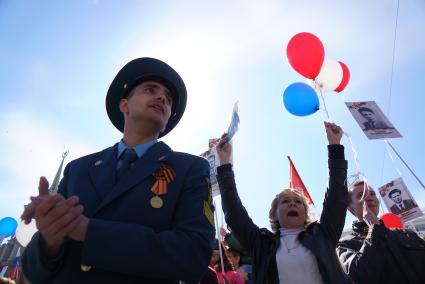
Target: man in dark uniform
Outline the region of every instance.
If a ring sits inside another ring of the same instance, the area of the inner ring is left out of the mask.
[[[139,58],[130,62],[119,71],[109,88],[106,99],[107,113],[114,126],[123,133],[123,139],[112,147],[70,162],[65,169],[63,178],[60,184],[58,194],[49,196],[47,179],[40,178],[39,193],[25,209],[22,218],[27,221],[34,217],[39,230],[24,251],[22,259],[24,273],[33,284],[40,283],[176,283],[180,280],[199,280],[206,271],[213,247],[214,229],[212,198],[208,182],[209,174],[209,164],[205,159],[184,153],[174,152],[164,143],[156,140],[168,133],[177,125],[185,110],[187,94],[184,82],[175,70],[162,61],[151,58]]]

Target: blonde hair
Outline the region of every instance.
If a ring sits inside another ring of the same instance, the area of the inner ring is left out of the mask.
[[[271,204],[271,208],[269,212],[269,219],[272,230],[274,232],[278,231],[281,227],[278,220],[276,212],[277,206],[281,200],[284,196],[290,194],[294,194],[301,198],[306,214],[306,218],[304,222],[304,226],[306,226],[311,222],[309,214],[309,208],[307,199],[301,191],[296,189],[290,188],[286,188],[276,196],[273,200]]]

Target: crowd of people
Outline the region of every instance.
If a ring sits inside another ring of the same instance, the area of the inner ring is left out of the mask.
[[[35,218],[38,230],[24,251],[22,257],[22,271],[31,283],[99,283],[200,284],[217,283],[235,284],[252,283],[268,284],[279,283],[425,283],[425,242],[411,231],[387,229],[378,217],[379,202],[372,188],[361,182],[347,187],[347,165],[341,140],[343,131],[339,125],[324,122],[327,139],[329,181],[323,204],[323,211],[318,221],[311,221],[308,203],[303,193],[294,188],[276,189],[277,195],[271,202],[269,214],[271,230],[255,225],[240,200],[231,162],[232,148],[225,133],[216,146],[220,160],[217,175],[225,218],[231,232],[221,231],[224,242],[215,240],[215,223],[208,161],[200,157],[174,151],[158,139],[169,133],[178,123],[186,109],[187,93],[183,80],[175,70],[162,61],[151,58],[138,58],[125,65],[114,78],[106,96],[106,109],[112,124],[123,133],[123,138],[111,147],[73,161],[67,165],[57,194],[49,195],[48,182],[44,177],[40,178],[39,192],[25,208],[21,218],[27,222]],[[353,223],[353,233],[341,239],[347,210],[359,219]]]

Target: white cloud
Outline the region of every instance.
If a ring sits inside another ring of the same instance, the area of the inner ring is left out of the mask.
[[[4,113],[1,119],[2,137],[0,146],[3,150],[2,158],[0,166],[2,170],[0,186],[0,200],[2,200],[2,211],[9,212],[15,212],[17,218],[23,204],[28,202],[29,195],[37,195],[38,180],[43,174],[52,182],[60,163],[62,154],[65,150],[69,150],[69,154],[66,159],[65,164],[73,159],[92,152],[92,147],[83,141],[62,129],[55,122],[45,121],[41,118],[24,111]],[[9,201],[7,203],[3,202],[5,200]]]
[[[249,68],[266,59],[276,58],[286,65],[285,52],[287,43],[294,34],[304,31],[315,33],[322,41],[325,47],[326,57],[346,62],[351,70],[355,85],[362,86],[388,76],[391,66],[397,3],[386,3],[322,1],[318,2],[306,1],[238,1],[224,4],[204,5],[205,14],[199,12],[200,7],[185,6],[171,7],[152,26],[151,33],[140,36],[140,41],[129,54],[129,59],[147,54],[161,58],[174,66],[179,67],[179,71],[196,84],[204,85],[213,82],[217,72],[225,72],[221,68],[229,68],[228,62],[240,69]],[[400,3],[396,53],[396,70],[405,64],[413,61],[425,52],[425,42],[420,39],[425,30],[424,10],[420,2]]]

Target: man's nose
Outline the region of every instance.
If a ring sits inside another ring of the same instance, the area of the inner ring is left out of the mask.
[[[376,199],[376,197],[370,194],[369,193],[366,199],[366,201],[371,201]]]
[[[159,90],[157,93],[157,100],[159,100],[163,102],[164,103],[168,102],[167,101],[167,92],[164,90]]]
[[[166,100],[166,96],[164,92],[160,91],[158,91],[157,94],[156,99],[159,100],[165,101]]]

